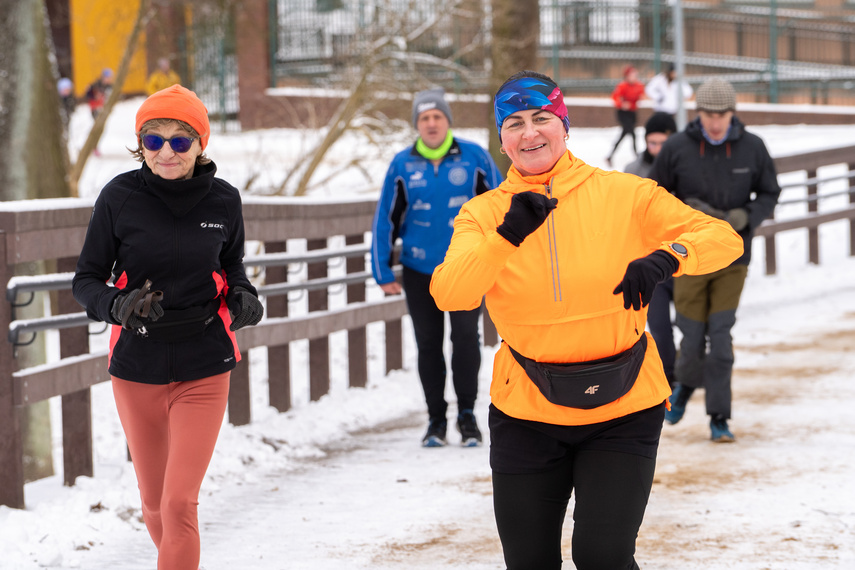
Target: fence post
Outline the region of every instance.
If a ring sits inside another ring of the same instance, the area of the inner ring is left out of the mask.
[[[19,409],[14,405],[13,382],[12,374],[14,370],[14,346],[6,339],[2,339],[0,347],[0,505],[21,509],[25,508],[24,497],[23,449],[23,441]],[[7,260],[7,233],[0,230],[0,282],[5,286],[13,274]],[[11,319],[11,304],[5,301],[0,304],[0,330],[8,332]]]
[[[241,352],[241,360],[232,371],[230,377],[230,383],[228,399],[228,411],[229,421],[232,425],[237,426],[248,425],[251,421],[251,399],[249,375],[248,352]]]
[[[269,404],[280,412],[285,412],[291,408],[290,352],[289,344],[277,346],[268,346],[268,374]],[[266,308],[268,317],[288,317],[288,294],[283,295],[270,295],[266,300]],[[272,266],[265,269],[265,280],[267,284],[288,282],[288,266]],[[265,245],[265,252],[270,253],[282,253],[287,251],[287,242],[270,242]]]
[[[482,320],[484,336],[483,342],[484,346],[495,346],[499,341],[498,333],[486,307],[486,302],[482,298]]]
[[[368,370],[367,339],[366,327],[348,330],[349,386],[354,387],[363,387],[367,386]],[[356,283],[347,286],[347,303],[363,302],[366,298],[366,283]],[[365,256],[349,257],[346,262],[346,273],[358,273],[366,270]],[[345,245],[365,244],[365,234],[351,235],[345,237]]]
[[[309,376],[310,384],[309,389],[311,401],[316,401],[329,392],[330,378],[329,355],[329,338],[325,335],[324,338],[309,339]],[[308,295],[308,312],[326,310],[328,306],[328,291],[325,289],[317,291],[310,291]],[[307,264],[307,276],[309,280],[328,277],[328,266],[326,261]],[[307,239],[307,250],[323,249],[327,247],[327,239]]]
[[[385,321],[386,369],[387,373],[392,370],[398,370],[403,369],[403,359],[402,322],[400,318],[392,321]]]
[[[850,256],[855,256],[855,218],[850,218]],[[855,181],[851,177],[849,180],[849,201],[850,205],[855,204]],[[847,163],[848,170],[850,174],[855,170],[855,162]]]
[[[94,473],[91,406],[91,390],[87,388],[61,397],[63,451],[63,463],[64,485],[73,486],[78,476],[92,477]],[[71,329],[60,329],[60,357],[65,358],[87,354],[89,350],[89,342],[88,325]],[[80,306],[74,299],[70,290],[57,291],[57,306],[60,315],[80,311]],[[76,269],[77,257],[58,258],[57,267],[58,272],[71,272]]]
[[[809,247],[809,262],[815,264],[819,264],[818,227],[813,227],[808,229]],[[818,200],[808,200],[808,213],[816,213],[818,210]],[[817,184],[810,184],[808,187],[808,199],[817,197]],[[817,172],[817,168],[807,170],[807,175],[808,179],[816,178]]]

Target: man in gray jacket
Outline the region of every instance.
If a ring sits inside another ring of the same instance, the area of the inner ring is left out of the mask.
[[[751,243],[754,231],[774,210],[780,191],[773,162],[762,140],[746,130],[742,122],[735,116],[736,97],[733,85],[715,77],[699,87],[696,99],[698,115],[684,130],[667,140],[648,175],[687,204],[708,214],[728,221],[744,240],[744,254],[727,268],[708,275],[677,277],[674,284],[674,301],[678,325],[683,335],[675,368],[675,385],[666,421],[674,425],[682,418],[687,403],[695,388],[705,387],[706,411],[710,417],[711,437],[714,442],[731,442],[735,439],[727,424],[731,416],[731,377],[734,360],[731,333],[751,254]]]

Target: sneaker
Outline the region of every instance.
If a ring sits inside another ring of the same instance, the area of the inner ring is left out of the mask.
[[[422,440],[423,447],[442,447],[446,445],[447,421],[444,419],[430,419],[428,428],[426,433]]]
[[[665,417],[665,421],[672,425],[678,423],[683,417],[687,403],[695,389],[678,383],[676,383],[672,395],[668,398],[672,409],[666,410]]]
[[[462,439],[461,446],[466,447],[474,447],[479,446],[482,442],[482,435],[477,425],[473,411],[469,409],[460,410],[457,420],[457,427]]]
[[[727,420],[721,416],[713,416],[710,421],[711,435],[711,441],[719,443],[727,443],[735,441],[735,437],[729,429],[728,427]]]

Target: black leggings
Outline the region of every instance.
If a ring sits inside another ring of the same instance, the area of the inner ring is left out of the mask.
[[[637,112],[628,110],[617,110],[617,120],[622,129],[621,133],[614,146],[610,156],[613,156],[616,152],[619,145],[625,136],[630,136],[631,138],[633,153],[636,153],[636,144],[635,129],[637,122]]]
[[[447,376],[447,365],[444,353],[444,333],[445,313],[439,309],[429,291],[431,276],[404,267],[402,278],[408,308],[412,321],[418,351],[417,360],[418,372],[424,391],[430,419],[445,419],[448,405],[444,396]],[[474,310],[449,312],[450,328],[450,338],[452,346],[451,363],[452,380],[457,400],[458,410],[473,409],[476,401],[481,357],[479,327],[480,307]]]
[[[575,489],[575,508],[573,514],[572,558],[578,570],[598,570],[639,569],[634,557],[637,534],[643,518],[654,476],[655,458],[614,451],[585,450],[577,452],[554,469],[540,473],[512,474],[493,472],[493,488],[495,516],[508,570],[559,570],[562,566],[561,546],[562,528],[571,491]]]

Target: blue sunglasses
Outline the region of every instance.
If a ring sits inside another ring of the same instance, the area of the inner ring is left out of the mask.
[[[141,136],[141,141],[144,148],[150,151],[159,151],[163,146],[165,142],[168,142],[172,150],[177,153],[184,153],[190,150],[192,144],[198,137],[191,137],[177,136],[170,139],[165,139],[159,135],[151,134],[146,134]]]

